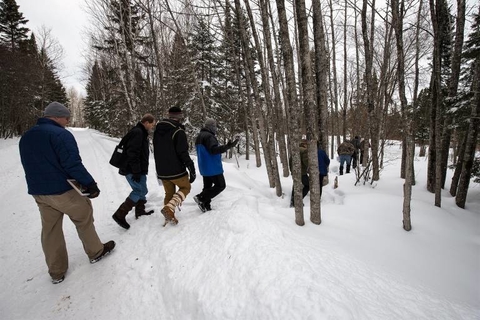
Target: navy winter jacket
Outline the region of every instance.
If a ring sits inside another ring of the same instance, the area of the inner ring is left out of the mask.
[[[325,176],[328,174],[327,167],[329,166],[330,162],[330,160],[325,151],[321,149],[318,149],[317,154],[318,158],[319,170],[320,175]]]
[[[67,130],[51,119],[45,118],[40,118],[35,126],[26,132],[21,139],[19,145],[21,161],[25,171],[28,188],[28,193],[32,195],[52,195],[61,194],[72,189],[66,179],[75,179],[82,185],[87,186],[95,182],[94,180],[83,165],[79,153],[78,147],[74,137],[71,132]]]
[[[218,141],[216,137],[212,132],[205,128],[202,128],[201,131],[197,137],[195,142],[197,154],[198,164],[199,169],[202,176],[213,176],[218,175],[223,173],[223,167],[221,159],[221,153],[225,152],[230,148],[225,145],[219,145]]]

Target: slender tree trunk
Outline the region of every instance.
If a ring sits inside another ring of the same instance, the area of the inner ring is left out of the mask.
[[[411,204],[412,184],[411,173],[412,169],[411,165],[413,156],[411,146],[412,142],[411,121],[410,117],[407,112],[407,99],[405,93],[405,69],[403,35],[403,22],[404,0],[396,0],[391,0],[392,12],[392,23],[396,37],[397,59],[397,73],[399,88],[399,93],[402,113],[402,117],[404,121],[405,143],[406,156],[405,165],[405,173],[406,177],[404,185],[403,218],[403,229],[409,232],[412,228],[410,215],[411,211],[410,202]]]
[[[316,97],[317,107],[319,111],[318,116],[319,136],[320,146],[323,150],[327,150],[328,144],[327,116],[328,110],[327,84],[328,74],[328,53],[325,44],[325,34],[323,24],[323,17],[321,9],[321,5],[319,0],[312,0],[313,10],[313,26],[314,34],[315,56],[316,88]]]
[[[335,109],[336,121],[338,127],[340,123],[339,115],[338,96],[338,82],[337,78],[336,57],[336,46],[335,29],[333,17],[334,16],[333,5],[332,0],[329,0],[330,15],[331,31],[332,42],[331,46],[332,58],[332,68],[331,72],[333,76],[333,96],[332,96]],[[347,139],[346,138],[344,130],[341,131],[344,133],[343,140]],[[340,144],[340,138],[338,137],[337,143]],[[343,127],[346,125],[344,123]]]
[[[362,29],[362,34],[364,42],[365,60],[365,68],[367,92],[367,104],[371,142],[372,160],[372,166],[373,170],[372,175],[372,181],[379,181],[379,176],[379,139],[378,133],[379,131],[379,121],[373,98],[375,92],[375,88],[373,78],[373,44],[374,40],[372,31],[369,32],[367,26],[367,12],[368,2],[367,0],[363,0],[362,13],[361,11]],[[374,7],[375,1],[372,2],[372,15],[374,15]],[[374,21],[372,17],[371,25],[371,31],[374,27]]]
[[[459,180],[460,180],[460,176],[462,171],[463,164],[465,153],[466,146],[468,137],[467,132],[462,132],[462,136],[461,141],[459,145],[458,152],[458,158],[456,164],[456,165],[452,179],[450,190],[450,194],[455,197],[457,193]]]
[[[309,46],[308,29],[305,2],[304,0],[295,0],[297,18],[300,53],[303,95],[303,102],[306,118],[310,121],[306,121],[308,146],[308,154],[310,189],[310,199],[311,209],[310,220],[316,224],[321,224],[320,191],[319,173],[317,149],[318,131],[316,127],[316,115],[314,93],[315,95],[314,83],[312,74],[310,50]]]
[[[457,0],[457,10],[455,40],[454,48],[451,63],[451,75],[448,84],[448,94],[449,98],[454,98],[457,94],[460,72],[461,58],[464,39],[465,15],[465,0]],[[441,188],[444,188],[445,184],[448,162],[448,156],[449,154],[452,130],[451,126],[453,117],[449,116],[446,116],[443,126],[442,141],[442,149],[441,168],[442,172],[441,179]]]
[[[441,178],[442,174],[441,159],[442,155],[441,144],[441,136],[443,120],[443,100],[441,90],[441,59],[440,55],[441,49],[441,34],[439,16],[439,12],[441,12],[442,1],[438,1],[436,7],[434,1],[435,0],[429,0],[434,37],[433,71],[432,80],[432,88],[431,92],[432,96],[432,116],[434,133],[435,139],[430,141],[430,146],[435,145],[435,161],[432,168],[428,170],[434,170],[434,180],[429,182],[434,186],[435,198],[435,206],[441,207]]]
[[[303,204],[301,175],[300,170],[300,160],[299,143],[301,134],[300,132],[299,119],[301,111],[298,105],[296,89],[295,72],[294,68],[293,51],[290,42],[289,32],[284,0],[276,0],[278,14],[281,43],[281,51],[283,56],[286,79],[286,84],[288,104],[290,111],[290,122],[291,136],[289,141],[292,151],[292,164],[293,170],[292,174],[294,193],[295,213],[295,221],[297,225],[301,226],[305,225],[302,202]]]
[[[472,66],[473,74],[472,92],[474,92],[471,108],[472,108],[469,126],[469,130],[467,132],[467,139],[464,158],[462,164],[462,168],[459,181],[457,194],[455,200],[456,204],[461,208],[465,208],[465,205],[470,181],[477,143],[478,136],[480,131],[480,57],[477,56]]]

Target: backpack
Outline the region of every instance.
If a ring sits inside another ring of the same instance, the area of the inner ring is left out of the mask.
[[[120,168],[125,167],[127,159],[127,152],[126,145],[130,137],[130,131],[125,135],[117,146],[116,146],[109,162],[113,167]]]

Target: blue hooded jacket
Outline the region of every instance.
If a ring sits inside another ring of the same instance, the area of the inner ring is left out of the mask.
[[[40,118],[35,126],[26,132],[21,139],[19,145],[21,161],[25,171],[28,188],[28,193],[32,195],[52,195],[61,194],[72,189],[66,179],[76,179],[81,185],[88,186],[95,182],[82,163],[79,153],[78,146],[72,133],[67,130],[53,120],[46,118]]]
[[[222,163],[221,154],[230,148],[226,145],[219,145],[218,141],[214,133],[207,128],[202,128],[201,131],[197,137],[195,142],[197,154],[198,165],[200,172],[202,176],[213,176],[223,174],[223,167]]]

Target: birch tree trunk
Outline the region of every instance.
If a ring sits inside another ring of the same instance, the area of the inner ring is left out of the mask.
[[[363,0],[363,4],[361,13],[362,33],[364,42],[365,60],[365,68],[367,92],[367,103],[369,124],[371,141],[372,173],[372,181],[379,181],[379,139],[378,135],[379,129],[379,121],[373,98],[375,90],[373,78],[373,45],[374,39],[372,31],[369,32],[367,26],[367,14],[368,0]],[[372,1],[372,15],[374,15],[375,1]],[[374,26],[374,19],[372,18],[370,29],[373,30]]]
[[[307,18],[306,13],[305,0],[295,0],[295,4],[297,17],[300,58],[301,62],[301,68],[303,95],[303,102],[306,118],[307,133],[308,147],[308,154],[310,189],[310,199],[311,209],[310,220],[316,224],[321,224],[320,192],[318,160],[317,150],[318,132],[316,126],[316,116],[314,96],[315,92],[311,64],[311,60],[309,44]]]
[[[406,153],[405,170],[406,179],[404,185],[403,218],[403,229],[409,232],[412,228],[410,215],[411,209],[410,205],[411,201],[412,187],[412,175],[411,173],[412,169],[411,165],[413,156],[411,146],[412,142],[411,121],[406,109],[407,107],[407,101],[405,93],[405,57],[403,39],[403,24],[404,0],[391,0],[392,12],[392,23],[396,37],[397,59],[397,73],[399,88],[399,93],[401,105],[402,115],[404,122],[404,128],[406,145],[405,146]]]
[[[279,90],[280,86],[276,69],[272,47],[272,43],[269,20],[268,18],[269,14],[269,10],[266,0],[260,0],[260,12],[261,12],[264,41],[267,53],[269,67],[271,76],[274,95],[272,110],[274,114],[273,128],[275,128],[276,140],[280,146],[278,148],[283,169],[283,176],[288,178],[289,174],[288,159],[286,151],[285,130],[284,131],[283,121],[282,102],[280,92]],[[277,184],[280,185],[280,180]]]
[[[293,51],[290,41],[288,25],[284,0],[276,0],[279,22],[279,27],[281,42],[281,51],[283,58],[285,71],[287,95],[290,117],[289,116],[290,126],[290,142],[293,172],[292,173],[294,193],[295,213],[295,221],[297,225],[301,226],[305,225],[302,202],[303,202],[301,176],[299,143],[301,134],[299,123],[301,111],[298,105],[296,89],[295,72],[294,68]]]
[[[258,110],[256,114],[260,124],[260,131],[262,127],[269,132],[270,137],[269,138],[265,132],[265,136],[261,131],[260,133],[268,175],[271,188],[276,188],[276,194],[279,198],[282,194],[282,191],[277,160],[275,154],[275,140],[273,128],[268,131],[268,122],[266,122],[262,111]],[[262,48],[257,33],[254,18],[249,4],[249,0],[244,0],[248,15],[253,36],[261,72],[263,92],[267,108],[267,117],[272,118],[271,115],[275,113],[270,92],[270,83],[268,75],[268,70],[265,65]],[[259,96],[255,95],[258,108],[262,105]],[[254,79],[255,73],[254,74],[253,62],[250,66],[252,79]],[[256,81],[254,81],[252,86],[256,86]]]
[[[327,92],[328,82],[328,53],[326,49],[325,42],[326,40],[323,23],[323,13],[322,15],[320,0],[312,0],[313,12],[313,26],[314,34],[315,56],[316,88],[316,97],[317,107],[319,111],[318,113],[319,139],[321,148],[327,151],[328,145],[327,116],[328,114],[328,97]]]

